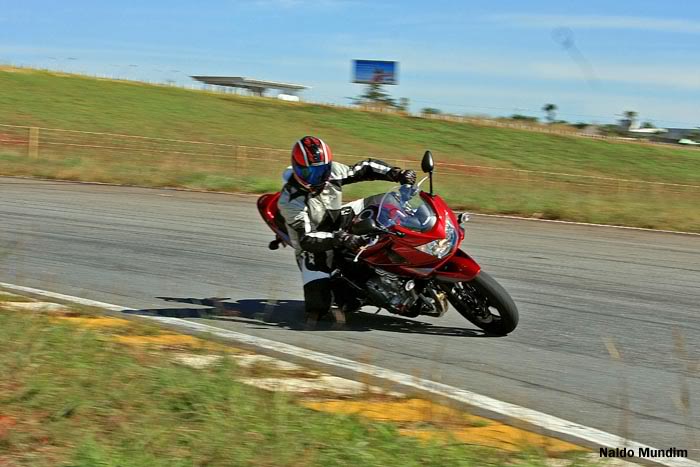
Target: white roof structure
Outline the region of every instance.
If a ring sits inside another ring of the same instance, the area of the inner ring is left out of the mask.
[[[261,80],[243,77],[207,76],[190,76],[194,79],[203,83],[211,85],[222,86],[245,89],[257,95],[262,95],[269,89],[276,89],[288,94],[293,94],[306,89],[310,89],[310,87],[298,84],[287,83]]]
[[[631,133],[650,134],[664,133],[668,132],[668,130],[663,128],[631,128],[627,131]]]

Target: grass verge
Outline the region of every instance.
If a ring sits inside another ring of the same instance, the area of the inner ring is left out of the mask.
[[[52,315],[10,311],[0,303],[0,429],[0,464],[10,466],[168,466],[317,465],[321,466],[368,465],[453,465],[468,466],[509,465],[532,466],[545,465],[545,458],[535,450],[515,454],[456,443],[452,440],[423,442],[401,435],[395,425],[364,420],[357,417],[315,412],[300,406],[288,395],[257,390],[235,381],[241,371],[221,348],[219,363],[204,369],[196,369],[176,364],[163,346],[157,348],[120,344],[116,338],[125,333],[125,329],[152,338],[159,330],[148,325],[138,328],[118,322],[113,326],[76,326]],[[71,319],[97,319],[87,310],[69,312]],[[183,344],[171,338],[165,346],[171,349]],[[209,355],[218,348],[214,345],[205,349]]]

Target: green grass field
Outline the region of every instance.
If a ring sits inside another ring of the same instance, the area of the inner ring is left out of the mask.
[[[315,134],[323,137],[346,162],[369,156],[414,161],[403,163],[414,167],[425,149],[432,149],[438,164],[438,190],[457,206],[476,211],[681,230],[700,231],[700,189],[495,170],[470,168],[445,170],[445,163],[550,172],[700,186],[700,150],[599,140],[354,110],[328,106],[280,102],[272,99],[246,97],[57,74],[32,70],[0,68],[0,123],[114,133],[271,148],[288,148],[300,135]],[[15,145],[0,143],[0,175],[23,175],[158,186],[174,186],[232,191],[265,191],[279,187],[279,173],[287,163],[286,152],[263,152],[267,160],[240,162],[232,149],[170,142],[117,141],[105,135],[49,134],[49,142],[42,145],[39,159],[28,160],[26,150]],[[83,146],[71,147],[63,144],[78,138]],[[368,192],[362,188],[351,190],[350,196]],[[0,128],[0,137],[14,130]]]

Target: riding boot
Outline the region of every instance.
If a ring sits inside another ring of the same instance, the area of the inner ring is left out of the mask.
[[[315,328],[319,320],[323,319],[331,310],[332,301],[331,280],[326,278],[312,281],[303,286],[305,302],[305,323],[307,328]]]

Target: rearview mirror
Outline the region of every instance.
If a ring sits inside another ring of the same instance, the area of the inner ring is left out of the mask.
[[[352,224],[351,229],[351,233],[358,235],[368,235],[376,233],[380,230],[377,225],[373,218],[369,217],[360,220]]]
[[[421,168],[424,173],[432,173],[434,169],[434,163],[431,151],[427,150],[424,154],[421,164]]]

